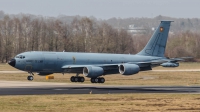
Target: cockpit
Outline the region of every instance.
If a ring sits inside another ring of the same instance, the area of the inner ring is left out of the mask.
[[[18,55],[14,58],[18,58],[23,59],[26,57],[23,55]]]

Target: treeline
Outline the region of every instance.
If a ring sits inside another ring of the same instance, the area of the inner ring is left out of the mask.
[[[10,18],[9,16],[5,16],[3,20],[0,20],[0,58],[1,62],[7,62],[11,58],[17,54],[22,52],[29,51],[62,51],[64,50],[68,52],[88,52],[111,53],[134,53],[134,48],[132,40],[131,35],[126,32],[128,31],[122,30],[118,30],[113,28],[109,25],[105,23],[98,24],[88,18],[74,19],[70,24],[64,23],[58,20],[47,19],[41,18],[32,19],[27,16],[22,17],[21,19],[17,18]]]
[[[194,57],[194,61],[200,61],[199,58],[200,60],[200,32],[196,32],[196,33],[189,31],[187,31],[182,33],[180,32],[170,36],[167,44],[166,55],[166,56],[173,57],[185,57],[189,56]]]
[[[118,18],[102,19],[96,18],[91,16],[91,17],[88,18],[98,24],[100,24],[103,22],[104,22],[110,25],[115,28],[122,28],[127,29],[129,24],[130,25],[133,24],[137,27],[144,27],[142,28],[146,29],[147,33],[150,33],[152,27],[156,28],[161,20],[169,20],[176,21],[172,24],[171,31],[174,32],[184,32],[188,30],[192,31],[193,32],[198,32],[200,28],[200,19],[198,18],[175,18],[159,15],[158,16],[150,18],[145,17],[139,18],[135,17],[137,18],[129,17],[131,18]],[[25,14],[21,13],[19,14],[9,14],[9,18],[10,16],[11,19],[16,18],[22,19],[24,16],[28,16],[31,20],[36,19],[42,19],[42,18],[54,20],[58,20],[63,23],[71,24],[75,18],[79,20],[82,18],[86,18],[78,15],[74,16],[72,16],[60,15],[56,17],[48,17],[39,15]],[[7,16],[8,14],[6,14],[2,11],[0,11],[0,20],[3,20],[5,16]]]
[[[34,17],[27,15],[25,15],[18,17],[8,15],[4,15],[2,20],[0,18],[0,62],[6,62],[16,55],[22,52],[29,51],[61,51],[65,50],[67,52],[87,52],[110,53],[127,53],[134,54],[140,51],[144,47],[151,36],[153,32],[152,31],[148,33],[140,35],[131,35],[124,29],[115,28],[110,25],[104,21],[99,21],[85,17],[74,18],[69,22],[65,22],[59,19],[53,18],[48,18],[40,16],[38,17]],[[196,60],[200,59],[200,33],[196,32],[187,30],[182,32],[178,31],[170,34],[167,45],[166,54],[167,57],[175,57],[192,56],[196,58]],[[172,28],[174,27],[174,23],[172,23]],[[159,24],[159,21],[156,22]]]
[[[160,21],[164,20],[168,20],[175,21],[172,24],[171,31],[174,32],[184,32],[188,30],[192,31],[193,32],[198,32],[200,28],[200,19],[198,18],[176,18],[168,17],[160,15],[153,18],[123,18],[125,19],[117,18],[111,18],[107,20],[105,20],[108,24],[114,27],[120,27],[127,28],[128,25],[133,24],[137,27],[142,27],[146,29],[148,34],[148,32],[150,32],[152,27],[156,28],[159,24]]]

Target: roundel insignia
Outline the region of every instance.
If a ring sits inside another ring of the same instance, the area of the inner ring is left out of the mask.
[[[162,27],[160,27],[160,32],[163,32],[164,30],[164,28]]]
[[[77,63],[76,62],[76,59],[73,55],[72,60],[73,58],[73,64]]]

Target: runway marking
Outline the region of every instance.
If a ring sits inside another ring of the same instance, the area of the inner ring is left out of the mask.
[[[58,91],[68,90],[70,89],[52,89]]]

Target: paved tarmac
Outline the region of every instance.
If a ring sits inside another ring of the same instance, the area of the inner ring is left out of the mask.
[[[33,82],[7,81],[0,81],[0,95],[42,95],[61,94],[112,94],[131,93],[192,93],[199,94],[200,92],[200,86],[135,86],[129,85],[125,86],[119,85],[113,85],[95,84],[91,84],[71,83],[59,83],[39,82]]]
[[[33,95],[62,94],[110,94],[129,93],[191,93],[200,94],[200,86],[141,86],[129,85],[125,86],[119,85],[115,85],[95,84],[91,84],[71,83],[59,83],[39,82],[32,82],[28,81],[24,82],[16,81],[0,81],[0,95]],[[200,71],[200,69],[182,69],[184,70],[178,69],[180,70],[152,70],[152,72],[174,72],[179,71],[184,72],[189,71],[187,72],[194,71]],[[0,71],[0,73],[25,73],[27,72],[19,71]]]

